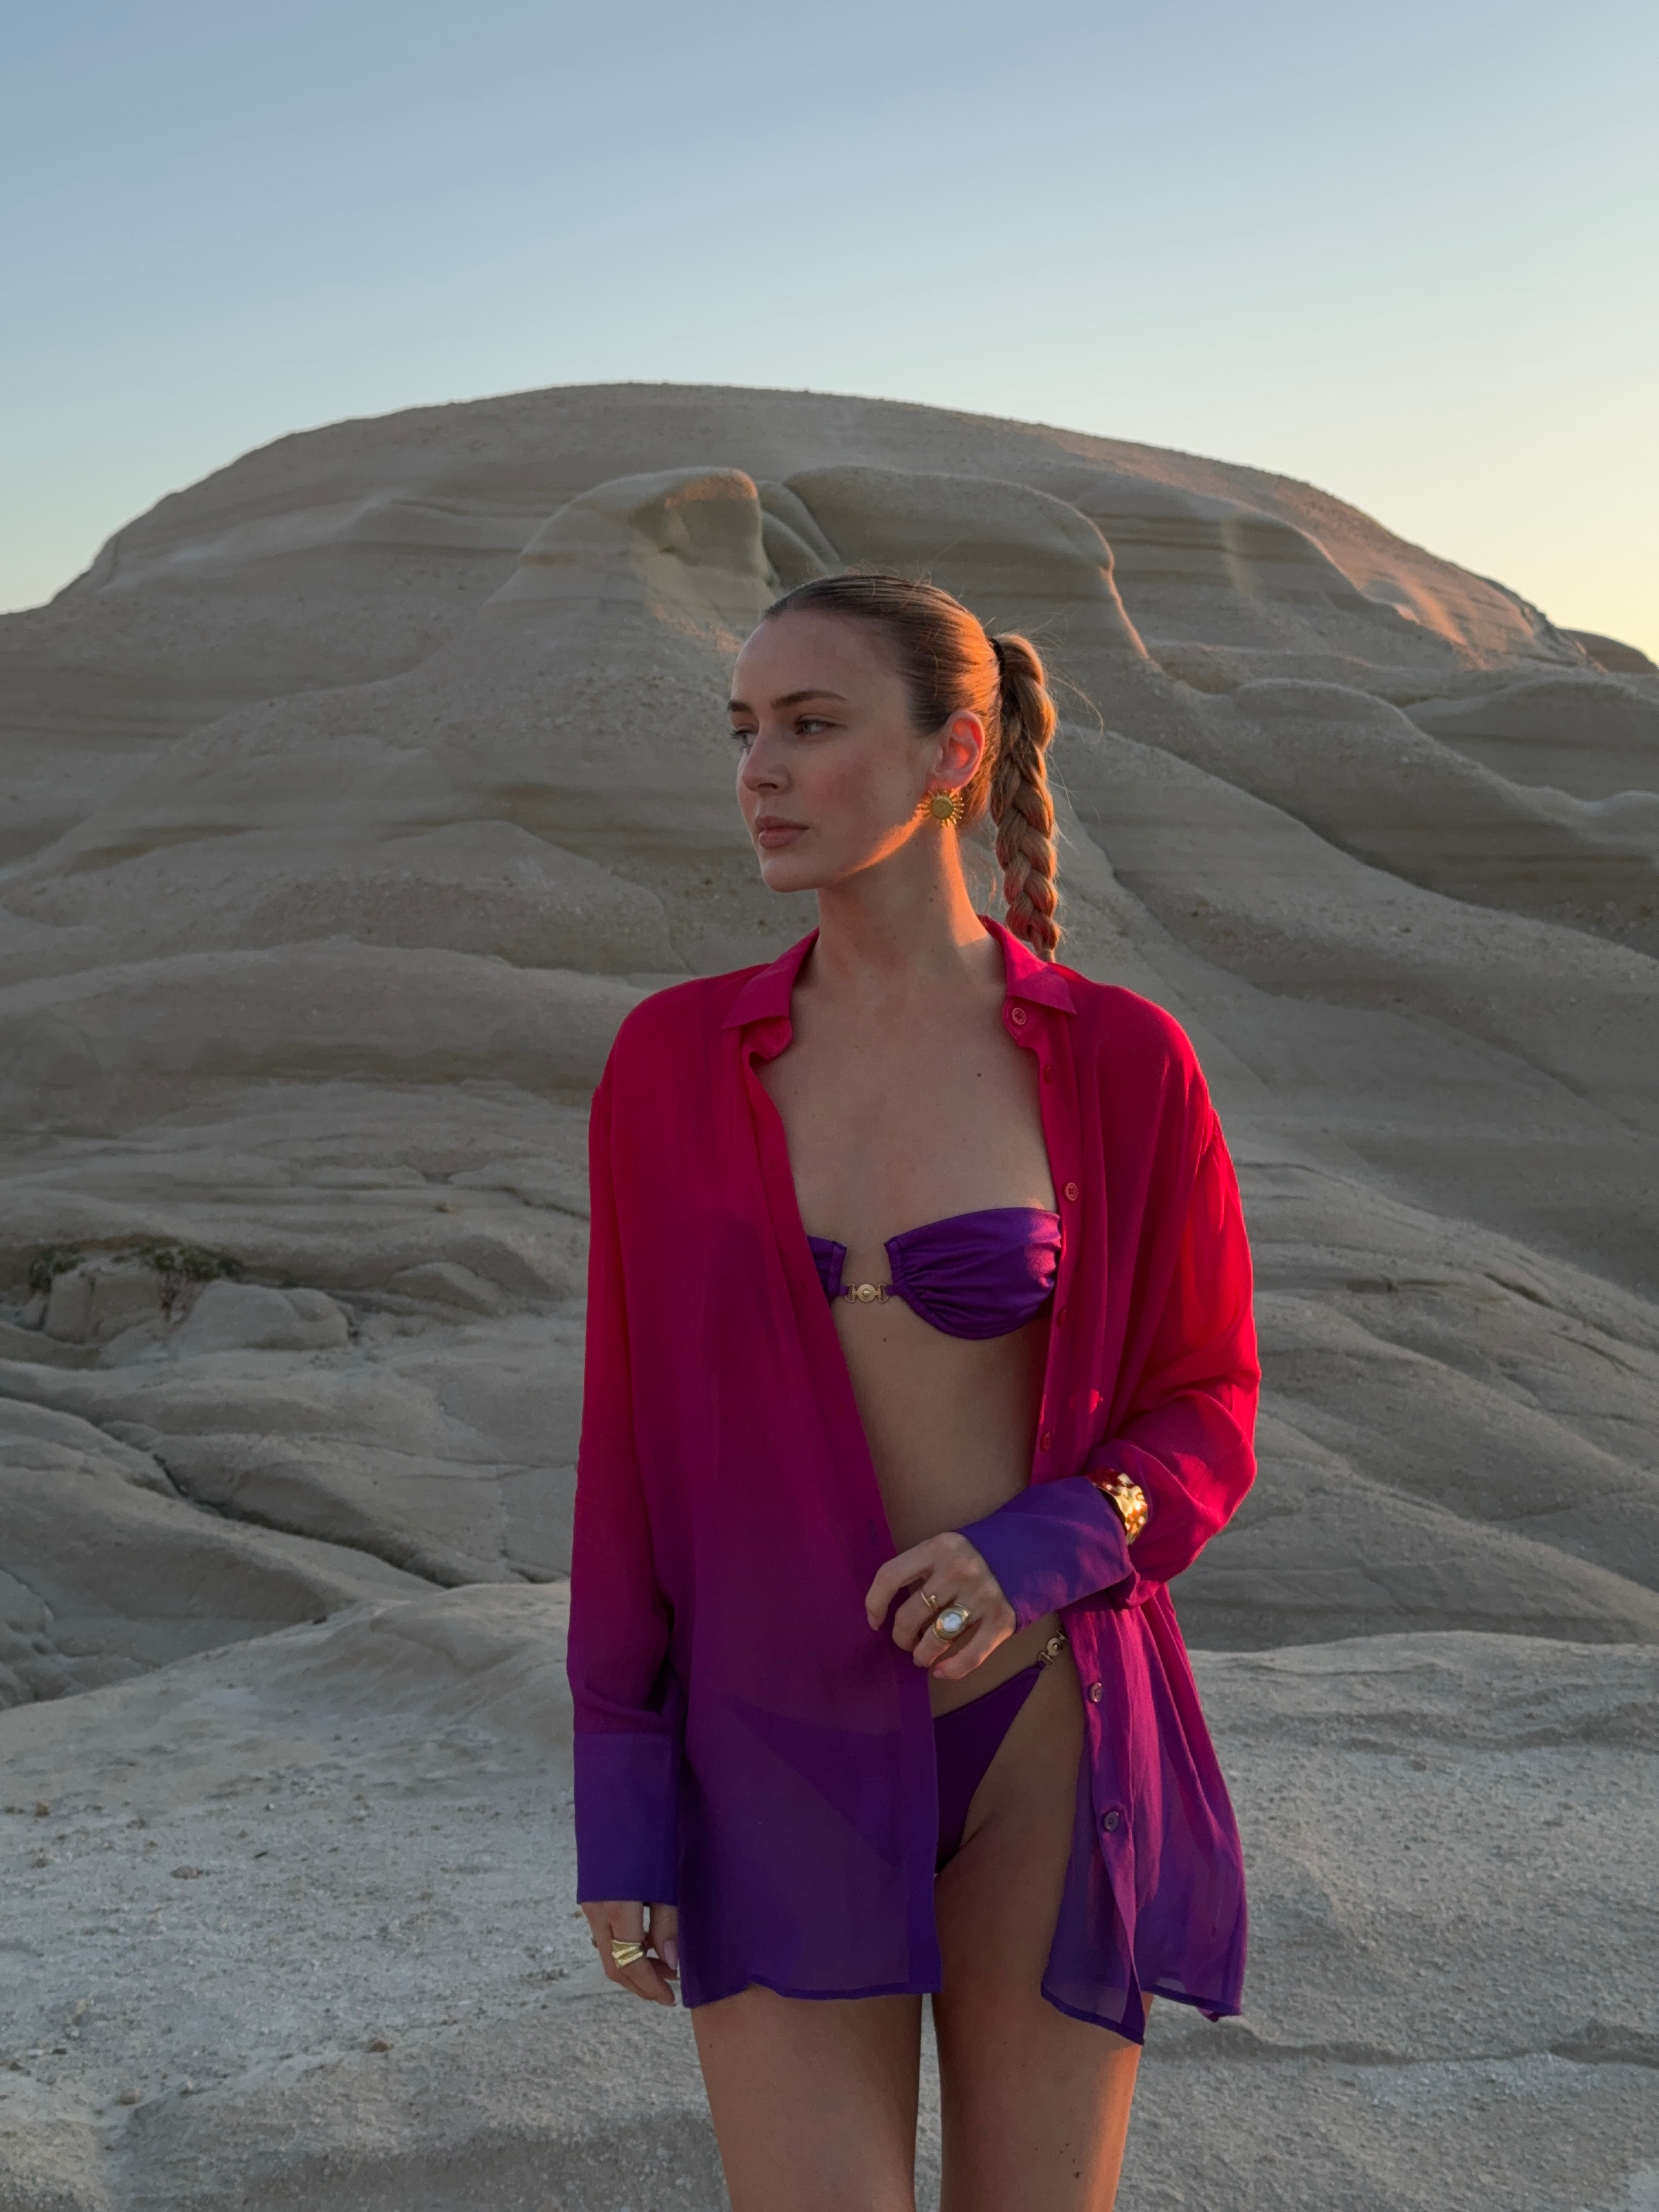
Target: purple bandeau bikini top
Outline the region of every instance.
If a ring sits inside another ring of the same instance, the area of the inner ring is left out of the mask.
[[[955,1338],[981,1340],[1011,1333],[1036,1317],[1053,1294],[1061,1243],[1060,1218],[1054,1212],[1024,1207],[1003,1207],[960,1214],[921,1225],[885,1241],[892,1280],[885,1285],[842,1285],[847,1247],[837,1241],[807,1236],[826,1297],[844,1297],[867,1304],[896,1296],[929,1325]]]

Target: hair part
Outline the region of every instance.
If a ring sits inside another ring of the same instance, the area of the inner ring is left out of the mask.
[[[865,622],[880,633],[907,688],[913,724],[920,733],[933,733],[959,712],[975,712],[984,724],[988,743],[974,775],[963,790],[964,825],[989,811],[1005,896],[1007,927],[1045,958],[1053,959],[1060,939],[1054,817],[1045,757],[1058,720],[1040,657],[1028,639],[1017,634],[993,637],[980,620],[951,595],[932,585],[880,573],[849,572],[807,580],[768,607],[763,620],[799,611]]]

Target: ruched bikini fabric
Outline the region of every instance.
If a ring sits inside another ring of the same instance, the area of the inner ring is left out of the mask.
[[[1059,1215],[1039,1208],[1005,1207],[964,1213],[927,1224],[886,1240],[891,1290],[924,1321],[941,1332],[960,1339],[983,1340],[1010,1333],[1037,1316],[1050,1298],[1057,1273],[1063,1231]],[[842,1290],[847,1248],[838,1242],[808,1235],[807,1241],[828,1299],[838,1297]]]
[[[799,1213],[782,1123],[756,1070],[789,1043],[791,990],[811,938],[763,968],[681,983],[642,1002],[623,1022],[593,1103],[587,1361],[575,1507],[568,1664],[574,1698],[579,1896],[679,1902],[684,1994],[696,2006],[759,1983],[792,1996],[829,1998],[937,1989],[941,1972],[933,1903],[939,1813],[933,1721],[924,1673],[864,1617],[864,1593],[894,1546],[834,1317]],[[1023,1622],[1058,1607],[1082,1686],[1085,1736],[1072,1855],[1042,1987],[1057,2008],[1139,2040],[1152,1992],[1219,2015],[1239,2008],[1246,1929],[1241,1847],[1166,1586],[1225,1522],[1250,1484],[1258,1378],[1248,1248],[1232,1166],[1190,1042],[1167,1012],[1133,994],[1046,963],[991,922],[1006,964],[1005,1035],[1032,1056],[1061,1238],[1028,1486],[968,1528]],[[1133,1548],[1087,1471],[1122,1469],[1146,1492],[1151,1517]]]

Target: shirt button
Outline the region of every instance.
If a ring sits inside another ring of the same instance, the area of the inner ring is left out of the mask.
[[[1011,1009],[1010,1019],[1017,1026],[1024,1026],[1027,1019],[1026,1011],[1021,1006],[1016,1006]]]
[[[1121,1817],[1121,1809],[1115,1806],[1109,1808],[1100,1816],[1100,1825],[1103,1831],[1109,1833],[1115,1832],[1120,1826]]]
[[[1045,1452],[1052,1449],[1054,1442],[1054,1435],[1052,1431],[1044,1431],[1040,1437],[1040,1447]]]
[[[1067,1306],[1062,1305],[1058,1309],[1055,1317],[1058,1323],[1063,1325],[1066,1322],[1069,1310]]]
[[[1077,1201],[1080,1194],[1079,1185],[1074,1182],[1068,1182],[1064,1188],[1064,1196],[1067,1201],[1073,1202]]]
[[[1091,1703],[1097,1705],[1101,1702],[1103,1695],[1103,1685],[1097,1681],[1089,1685],[1087,1695]]]

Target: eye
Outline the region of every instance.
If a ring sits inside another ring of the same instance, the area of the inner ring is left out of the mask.
[[[752,744],[756,734],[755,731],[734,726],[730,727],[728,734],[733,742],[742,750],[746,751]]]
[[[811,735],[829,728],[831,723],[825,718],[806,716],[797,719],[796,730],[798,735]]]

